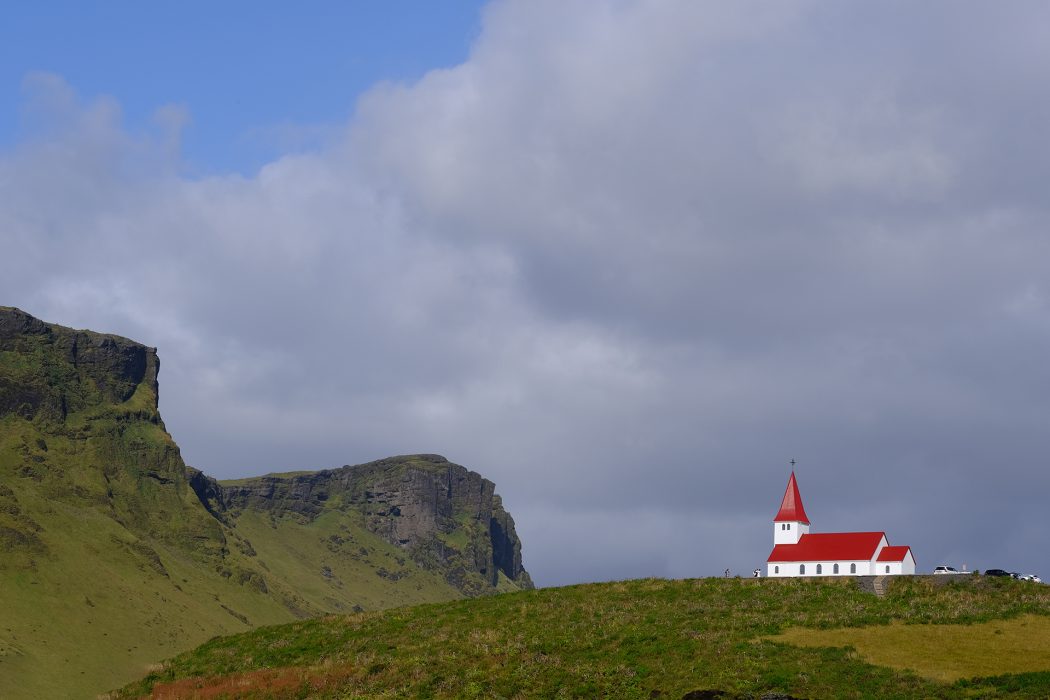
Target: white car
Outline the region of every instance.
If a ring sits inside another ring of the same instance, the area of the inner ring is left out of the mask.
[[[1029,574],[1019,577],[1023,580],[1039,583],[1043,583],[1041,579],[1038,575],[1033,574]]]
[[[936,567],[933,573],[936,575],[949,575],[969,573],[970,572],[961,572],[955,569],[954,567],[945,565],[941,565]]]

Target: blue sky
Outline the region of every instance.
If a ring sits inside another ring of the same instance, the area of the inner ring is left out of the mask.
[[[771,523],[794,456],[813,531],[885,530],[891,543],[912,545],[921,570],[945,563],[1050,573],[1044,525],[1050,448],[1050,205],[1045,194],[1049,170],[1050,5],[1041,0],[1000,3],[893,0],[495,0],[487,5],[448,2],[291,4],[101,3],[102,13],[73,4],[7,8],[0,32],[0,300],[53,323],[120,334],[160,348],[160,411],[188,463],[220,478],[359,463],[395,454],[436,452],[492,478],[519,526],[526,566],[541,585],[638,576],[683,576],[754,570],[769,554]],[[179,143],[151,120],[181,104],[191,117]]]
[[[155,109],[173,103],[187,108],[191,118],[183,132],[184,168],[193,171],[251,171],[291,144],[281,133],[290,126],[304,134],[302,143],[313,146],[310,126],[328,127],[348,120],[358,94],[380,81],[413,81],[430,70],[462,63],[480,29],[480,0],[357,2],[316,1],[291,5],[280,2],[136,2],[120,0],[111,2],[42,2],[5,4],[0,25],[0,146],[11,147],[27,130],[20,109],[23,79],[38,70],[60,75],[80,94],[93,97],[107,94],[120,102],[128,130],[149,129]]]

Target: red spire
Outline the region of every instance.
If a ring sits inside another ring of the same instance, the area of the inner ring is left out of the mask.
[[[800,494],[795,477],[794,472],[792,471],[780,508],[773,522],[783,522],[787,521],[796,522],[800,522],[809,525],[810,523],[804,509]]]

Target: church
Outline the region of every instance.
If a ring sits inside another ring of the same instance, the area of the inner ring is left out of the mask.
[[[780,508],[774,519],[774,547],[767,560],[767,577],[829,576],[910,575],[915,574],[915,560],[909,546],[890,546],[884,532],[810,533],[810,523],[804,508],[794,472],[792,471]]]

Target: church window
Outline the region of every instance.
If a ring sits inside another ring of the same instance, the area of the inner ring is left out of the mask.
[[[779,574],[779,566],[775,566],[774,569],[774,573]]]
[[[786,529],[789,530],[791,529],[790,524],[789,522],[787,525],[786,523]]]
[[[817,564],[816,567],[816,574],[820,575],[821,573],[822,575],[822,566],[821,564]]]
[[[833,566],[833,574],[839,574],[839,565],[840,564],[836,563]]]
[[[887,565],[885,567],[885,572],[888,574],[890,571],[890,567],[891,566]]]
[[[800,564],[800,568],[799,571],[800,575],[804,575],[805,573],[805,566],[804,564]]]
[[[852,574],[856,574],[856,563],[851,563],[850,566],[850,573]]]

